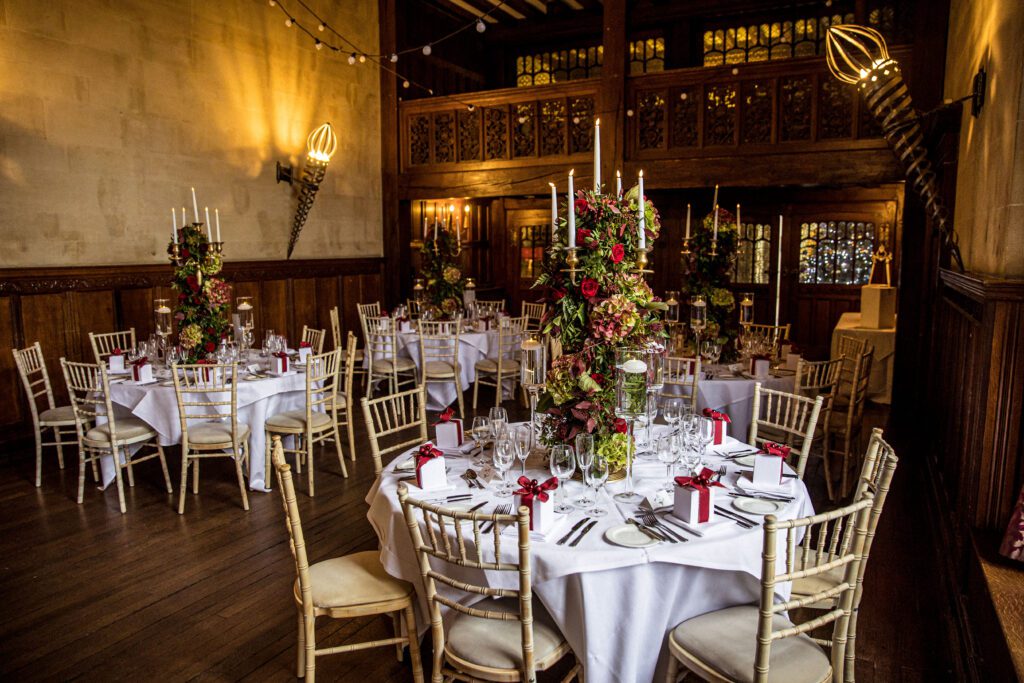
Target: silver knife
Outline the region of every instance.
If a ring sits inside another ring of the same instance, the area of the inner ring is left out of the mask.
[[[583,528],[579,535],[576,539],[569,543],[569,546],[574,547],[579,543],[582,539],[593,527],[597,525],[598,520],[593,520],[589,525]]]
[[[627,522],[633,525],[648,537],[659,542],[665,542],[669,540],[666,536],[664,536],[650,528],[633,519],[628,519]],[[673,543],[678,541],[672,540]]]
[[[563,544],[583,525],[591,518],[587,517],[584,517],[575,524],[568,533],[559,540],[558,540],[556,544]]]
[[[703,533],[696,529],[690,527],[673,515],[667,515],[662,518],[665,523],[671,524],[698,537],[703,537]]]

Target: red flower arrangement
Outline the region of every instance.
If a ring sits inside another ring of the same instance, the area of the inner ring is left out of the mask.
[[[625,253],[625,248],[623,244],[617,243],[612,247],[610,255],[610,259],[614,264],[618,264],[624,259]]]

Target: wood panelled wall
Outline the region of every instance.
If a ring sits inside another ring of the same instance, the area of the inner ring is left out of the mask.
[[[154,298],[172,298],[169,266],[129,266],[0,270],[0,400],[7,407],[0,416],[0,442],[23,436],[29,415],[11,351],[39,341],[46,357],[52,383],[60,399],[66,397],[59,362],[61,356],[76,360],[92,360],[88,332],[104,332],[135,327],[138,338],[146,338],[154,329]],[[384,295],[382,258],[226,263],[223,277],[233,285],[235,295],[254,296],[257,339],[261,340],[265,329],[271,328],[295,341],[305,325],[330,329],[330,308],[340,307],[343,330],[359,331],[356,303],[380,300]]]

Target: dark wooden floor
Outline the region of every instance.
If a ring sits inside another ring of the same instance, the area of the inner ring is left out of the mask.
[[[279,494],[250,494],[251,511],[242,511],[232,468],[226,462],[204,466],[199,496],[189,496],[184,517],[175,514],[176,499],[162,490],[158,464],[141,464],[136,487],[127,494],[128,514],[119,514],[115,490],[103,492],[88,484],[83,506],[75,504],[76,462],[61,472],[53,454],[45,456],[43,488],[31,486],[32,464],[28,448],[4,452],[0,467],[0,675],[6,680],[286,680],[293,676],[296,640],[295,612],[290,591],[295,569],[288,550]],[[857,673],[859,681],[940,681],[950,679],[938,615],[930,605],[937,590],[920,530],[927,523],[918,504],[912,453],[901,453],[901,466],[873,550],[861,615]],[[317,498],[300,495],[299,501],[312,561],[376,547],[376,538],[365,518],[365,496],[374,477],[362,433],[356,443],[362,457],[349,465],[350,478],[344,480],[332,451],[318,453]],[[317,667],[320,680],[373,681],[411,681],[408,665],[398,663],[389,648],[322,658]],[[319,644],[384,638],[391,628],[381,618],[342,622],[323,619],[318,630]],[[875,410],[870,419],[880,422],[886,414]],[[179,463],[172,454],[172,474]]]

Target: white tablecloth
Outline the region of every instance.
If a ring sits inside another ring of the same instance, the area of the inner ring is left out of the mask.
[[[868,387],[868,398],[876,403],[887,404],[891,403],[896,331],[895,327],[886,329],[860,328],[861,312],[849,312],[843,314],[834,329],[832,338],[831,357],[837,359],[838,337],[843,335],[866,340],[874,347],[874,353]]]
[[[249,452],[249,485],[252,490],[266,490],[265,465],[265,435],[264,426],[267,418],[275,414],[292,410],[305,409],[305,376],[302,372],[289,375],[253,381],[240,380],[237,389],[238,421],[250,426]],[[158,383],[140,386],[125,380],[110,386],[112,402],[124,410],[122,414],[130,414],[143,420],[158,432],[160,444],[166,446],[179,444],[182,436],[174,386],[162,386]],[[105,486],[114,478],[113,460],[105,457],[102,462]],[[228,406],[218,406],[226,415]],[[214,400],[224,400],[221,395]]]
[[[709,611],[758,601],[762,540],[760,528],[747,530],[724,520],[704,529],[705,536],[685,543],[663,544],[647,549],[622,548],[604,541],[604,530],[621,523],[633,513],[634,505],[620,506],[609,497],[625,485],[620,481],[607,486],[600,503],[610,511],[575,549],[553,543],[585,515],[581,510],[562,517],[548,542],[536,540],[530,545],[534,593],[544,604],[586,668],[586,683],[663,681],[666,664],[666,635],[680,622]],[[381,562],[390,575],[412,582],[419,592],[421,617],[426,609],[417,564],[397,498],[398,477],[392,467],[408,457],[403,454],[387,467],[367,496],[369,520],[381,540]],[[636,490],[645,493],[664,483],[664,466],[657,462],[638,466]],[[794,480],[791,485],[796,500],[777,514],[786,519],[814,513],[804,484]],[[517,578],[512,572],[476,574],[471,579],[493,586],[516,587]],[[448,457],[449,482],[458,482],[457,491],[464,493],[468,489],[458,476],[470,464],[465,457]],[[471,503],[489,500],[493,503],[512,502],[511,498],[494,499],[489,491],[478,491]],[[512,559],[517,552],[515,538],[509,534],[509,544],[503,544],[503,558]],[[582,484],[570,481],[565,490],[570,499],[582,492]],[[738,475],[730,472],[724,482],[731,487]],[[531,469],[530,476],[540,479],[550,475]],[[710,457],[708,465],[717,469],[720,458]],[[722,495],[719,504],[729,505],[729,497]],[[420,629],[426,630],[429,621],[421,618]],[[779,597],[787,597],[788,586],[783,586]],[[489,503],[480,512],[490,512],[495,505]],[[739,444],[733,441],[726,448],[739,449]]]
[[[731,436],[744,440],[747,438],[752,417],[754,385],[760,381],[764,388],[792,392],[794,384],[794,377],[790,375],[779,377],[772,376],[764,380],[755,380],[741,377],[716,378],[709,380],[701,379],[698,384],[697,411],[708,408],[728,414],[731,420],[728,431]],[[665,385],[665,392],[678,390],[678,385]]]

